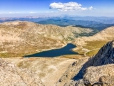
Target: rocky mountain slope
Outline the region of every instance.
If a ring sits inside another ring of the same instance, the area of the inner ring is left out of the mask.
[[[83,78],[78,81],[70,81],[64,85],[67,86],[113,86],[114,84],[114,63],[113,65],[114,61],[114,41],[110,41],[112,42],[109,42],[101,48],[97,54],[93,57],[88,60],[83,66],[79,73],[83,75],[81,75],[82,77]],[[76,74],[75,79],[79,77]]]
[[[3,86],[32,86],[30,85],[37,86],[44,86],[42,82],[39,78],[35,73],[33,75],[31,71],[26,69],[27,68],[23,69],[20,69],[16,66],[13,64],[15,61],[15,60],[14,58],[12,62],[14,62],[12,64],[10,60],[12,59],[8,60],[7,59],[3,60],[5,59],[0,59],[0,77],[1,75],[0,81],[0,85]]]
[[[99,32],[96,34],[92,36],[86,37],[80,37],[75,39],[75,43],[78,45],[83,45],[88,43],[85,42],[92,41],[106,41],[104,40],[109,41],[114,39],[114,26],[107,28],[103,30],[100,32]]]
[[[80,63],[81,60],[79,61],[75,59],[59,58],[0,58],[0,77],[1,75],[0,81],[0,85],[3,86],[53,86],[58,85],[56,86],[61,86],[75,75],[78,67],[81,68],[80,66],[84,63]],[[76,65],[81,64],[78,66]],[[65,78],[62,78],[63,77]],[[60,81],[62,82],[59,82]]]
[[[91,62],[92,63],[88,63],[92,66],[96,66],[108,64],[114,63],[114,41],[110,41],[112,42],[109,42],[101,48],[97,54],[93,57],[92,58],[91,60],[90,58]]]
[[[79,51],[80,54],[84,54],[86,56],[92,56],[96,54],[101,47],[109,41],[113,40],[114,38],[114,26],[111,27],[107,28],[103,30],[100,32],[99,32],[96,34],[92,36],[86,37],[82,37],[76,38],[74,42],[73,42],[76,46],[77,44],[77,48],[73,50],[75,51]]]
[[[0,37],[1,41],[0,42],[0,56],[3,57],[11,57],[24,56],[24,55],[36,53],[41,51],[50,49],[55,48],[59,48],[67,44],[68,41],[74,39],[75,37],[75,35],[77,35],[81,33],[89,33],[93,31],[91,29],[83,28],[79,28],[70,26],[66,27],[61,27],[54,25],[43,25],[30,22],[24,21],[12,21],[14,22],[9,22],[1,23],[0,26]]]

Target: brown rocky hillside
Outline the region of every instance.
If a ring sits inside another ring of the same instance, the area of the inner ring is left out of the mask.
[[[77,48],[73,50],[75,51],[79,51],[79,53],[84,55],[87,56],[92,56],[96,54],[101,47],[109,41],[114,40],[114,26],[107,28],[100,32],[92,36],[86,37],[80,37],[75,39],[74,44],[77,45]]]
[[[70,26],[66,27],[61,27],[54,25],[45,25],[37,24],[32,22],[22,21],[12,21],[14,22],[9,22],[1,23],[0,26],[0,56],[3,57],[10,57],[15,56],[13,57],[21,56],[38,52],[45,50],[51,49],[54,48],[59,48],[67,44],[68,41],[74,39],[76,34],[83,33],[88,33],[92,31],[91,29],[83,28],[79,28]],[[74,33],[75,31],[75,35]]]

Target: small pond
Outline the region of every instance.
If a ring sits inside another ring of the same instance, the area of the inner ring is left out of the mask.
[[[63,47],[58,49],[54,49],[50,50],[37,53],[29,55],[23,56],[26,57],[55,57],[65,55],[74,55],[79,54],[77,52],[73,52],[72,49],[76,47],[76,46],[71,43],[68,43],[67,45]]]

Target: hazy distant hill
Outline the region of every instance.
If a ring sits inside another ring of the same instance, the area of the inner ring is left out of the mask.
[[[92,28],[92,29],[101,30],[110,26],[113,26],[114,24],[105,24],[100,22],[89,20],[80,20],[66,19],[46,19],[48,20],[43,20],[38,22],[38,23],[43,24],[52,24],[60,26],[69,26],[69,25],[81,27]]]
[[[106,28],[114,25],[114,18],[112,17],[92,17],[86,16],[88,17],[84,16],[86,17],[74,16],[65,16],[51,17],[47,17],[43,16],[45,17],[37,17],[39,18],[35,17],[27,17],[13,18],[0,18],[0,22],[17,21],[15,20],[26,21],[34,22],[42,24],[52,24],[60,26],[69,26],[69,25],[81,27],[89,28],[93,29],[102,30]]]

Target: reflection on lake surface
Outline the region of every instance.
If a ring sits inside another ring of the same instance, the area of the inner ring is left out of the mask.
[[[24,56],[25,57],[55,57],[65,55],[70,55],[79,54],[77,52],[73,52],[72,49],[76,47],[76,46],[70,43],[68,44],[64,47],[59,49],[54,49],[47,51],[45,51],[33,54]]]

